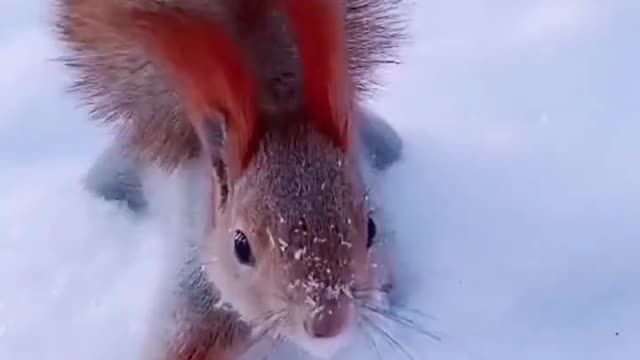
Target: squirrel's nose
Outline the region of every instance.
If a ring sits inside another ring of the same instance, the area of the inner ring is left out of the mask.
[[[316,311],[305,320],[304,325],[305,331],[311,336],[315,338],[328,338],[338,336],[345,328],[350,318],[352,310],[352,306],[350,302],[332,301],[324,305],[320,311]]]

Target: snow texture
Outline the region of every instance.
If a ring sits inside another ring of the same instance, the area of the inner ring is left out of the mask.
[[[514,360],[632,360],[640,353],[640,115],[640,52],[637,35],[640,31],[640,3],[634,0],[489,0],[485,1],[453,0],[445,1],[419,1],[413,15],[413,44],[405,52],[406,64],[388,74],[388,91],[372,107],[390,120],[405,140],[406,158],[386,174],[381,187],[401,253],[403,293],[411,306],[432,316],[423,323],[443,338],[439,343],[403,330],[396,337],[417,359]],[[171,179],[158,178],[159,198],[153,217],[134,217],[126,207],[92,198],[82,187],[83,176],[110,140],[109,133],[86,121],[86,112],[64,91],[69,79],[52,59],[60,53],[49,30],[50,14],[47,0],[8,1],[0,15],[0,259],[0,360],[138,359],[155,302],[160,295],[173,239],[166,225],[181,222]],[[365,341],[354,346],[345,358],[373,359],[378,356]],[[404,359],[403,354],[377,339],[382,359]]]

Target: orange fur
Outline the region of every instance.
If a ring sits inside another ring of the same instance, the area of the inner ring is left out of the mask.
[[[183,96],[192,121],[212,121],[218,111],[225,117],[233,140],[231,152],[237,155],[241,171],[247,166],[253,155],[260,137],[260,126],[257,113],[258,96],[255,75],[250,72],[241,50],[220,25],[176,10],[157,12],[133,10],[130,15],[144,43],[165,67],[169,75]],[[277,4],[284,11],[290,22],[300,54],[304,85],[304,99],[314,124],[344,150],[351,144],[348,135],[351,107],[354,95],[349,76],[344,20],[344,10],[340,2],[315,0],[280,0],[276,2],[264,0],[257,2],[240,1],[237,15],[240,22],[257,24],[265,12]]]
[[[324,127],[332,138],[348,144],[345,135],[352,90],[359,101],[375,94],[382,83],[376,72],[381,68],[398,62],[398,49],[406,39],[404,11],[406,0],[67,0],[54,0],[56,11],[56,32],[65,49],[63,61],[74,75],[71,89],[89,109],[91,118],[117,131],[125,150],[142,161],[173,171],[184,161],[200,155],[203,150],[197,136],[193,113],[209,111],[221,102],[210,101],[211,94],[221,92],[212,83],[223,80],[230,85],[221,98],[229,109],[221,109],[234,116],[234,124],[245,123],[247,130],[260,123],[247,120],[254,109],[249,99],[255,95],[250,80],[234,81],[246,69],[229,60],[231,70],[222,77],[209,73],[206,64],[220,64],[233,57],[239,57],[239,51],[213,51],[216,46],[233,48],[230,43],[242,48],[258,77],[245,76],[260,85],[259,110],[290,112],[302,99],[304,108]],[[179,89],[157,58],[165,58],[164,49],[177,58],[182,73],[178,77],[191,81]],[[304,64],[296,63],[299,59],[289,43],[292,36],[301,46]],[[298,33],[282,26],[283,7]],[[133,8],[142,13],[137,30],[129,17]],[[161,35],[145,33],[144,27],[164,28]],[[247,150],[238,151],[248,153],[253,140],[240,141]],[[184,100],[185,86],[192,104],[188,107]],[[170,33],[177,29],[188,35],[183,37]],[[223,36],[223,29],[234,35],[232,39]],[[301,80],[307,91],[297,91]],[[247,135],[258,132],[241,130],[240,134]],[[346,79],[353,83],[342,86],[340,82]],[[304,74],[299,74],[299,65],[304,65]],[[216,76],[220,77],[212,82],[206,81]],[[130,37],[133,28],[137,37]],[[191,30],[205,29],[202,33]]]
[[[251,158],[259,136],[259,125],[257,117],[257,92],[254,76],[249,70],[242,53],[222,27],[210,21],[185,14],[177,10],[158,12],[139,11],[131,11],[131,17],[144,40],[143,42],[165,67],[169,75],[184,98],[187,110],[192,121],[214,121],[218,114],[224,115],[232,142],[232,153],[238,156],[241,169],[246,167]]]
[[[314,122],[345,150],[349,145],[348,128],[350,124],[350,115],[354,94],[348,70],[348,62],[346,38],[344,19],[344,5],[342,1],[324,0],[280,0],[279,5],[283,8],[289,19],[297,44],[300,53],[304,85],[304,97],[313,117]]]
[[[227,126],[227,139],[216,152],[226,152],[230,155],[211,177],[228,191],[233,184],[227,171],[237,174],[247,167],[255,152],[262,133],[287,121],[309,121],[346,151],[352,144],[351,108],[355,97],[372,91],[376,83],[375,70],[383,64],[393,63],[395,49],[402,35],[397,8],[401,0],[56,0],[59,10],[57,23],[59,38],[68,46],[65,62],[76,74],[73,89],[90,108],[92,117],[117,128],[125,149],[145,161],[173,170],[183,162],[207,151],[208,129],[204,122],[219,121],[221,113]],[[346,212],[349,219],[362,218],[359,203],[354,207],[350,200],[363,198],[353,176],[357,168],[342,166],[343,155],[314,133],[306,138],[277,138],[269,145],[266,160],[247,176],[249,181],[241,183],[230,207],[216,207],[211,230],[226,232],[232,225],[226,212],[241,205],[247,225],[278,214],[277,227],[286,235],[308,205],[325,210],[313,212],[307,224],[316,233],[343,233],[353,237],[353,242],[365,240],[364,225],[356,225],[359,231],[327,230],[326,224],[342,224]],[[209,291],[189,277],[188,290],[180,292],[186,299],[175,308],[176,324],[186,327],[169,340],[169,360],[236,359],[252,339],[250,326],[209,303]],[[338,243],[331,242],[309,248],[315,265],[317,254],[331,271],[325,280],[334,282],[349,275],[350,257]],[[202,279],[216,284],[215,274],[226,281],[223,271],[203,270]],[[260,285],[266,288],[288,275],[284,271],[278,279],[264,278]],[[229,242],[205,241],[214,248],[232,246]],[[324,189],[326,180],[332,182],[325,196],[317,196],[317,189]],[[308,273],[320,270],[309,266]],[[249,300],[245,307],[257,305]]]

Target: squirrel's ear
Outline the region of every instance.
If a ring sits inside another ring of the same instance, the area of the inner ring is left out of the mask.
[[[216,161],[223,158],[223,150],[227,141],[227,132],[228,132],[223,115],[218,113],[194,122],[194,128],[200,143],[200,147],[204,155],[211,161]]]
[[[134,34],[158,63],[184,100],[191,122],[198,132],[203,147],[213,145],[212,141],[217,131],[211,131],[217,127],[228,133],[229,138],[224,144],[228,151],[229,161],[241,172],[251,159],[258,137],[257,106],[257,89],[254,75],[250,70],[243,53],[236,45],[224,27],[210,19],[201,17],[175,9],[166,9],[157,11],[134,10],[130,14],[134,30]]]
[[[227,129],[222,114],[216,114],[214,118],[206,118],[195,123],[195,131],[200,141],[202,154],[208,163],[211,174],[215,176],[217,185],[219,198],[217,203],[219,207],[224,207],[227,202],[230,186],[229,181],[233,170],[227,160],[226,155]]]
[[[352,141],[349,140],[354,102],[354,89],[348,66],[347,40],[345,18],[345,5],[343,1],[309,0],[278,0],[289,21],[300,54],[304,85],[304,95],[305,101],[313,117],[314,123],[327,133],[333,140],[345,150]]]

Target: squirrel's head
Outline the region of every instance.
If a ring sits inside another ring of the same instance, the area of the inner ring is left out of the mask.
[[[376,232],[375,222],[370,218],[365,186],[355,148],[354,86],[349,76],[345,51],[342,9],[335,2],[282,0],[280,10],[288,18],[298,55],[301,100],[296,105],[281,109],[261,106],[265,88],[250,60],[251,53],[225,27],[178,12],[134,12],[134,20],[139,23],[149,52],[154,54],[185,99],[191,122],[200,141],[202,153],[209,161],[213,187],[213,207],[211,232],[202,252],[209,276],[226,300],[244,317],[270,332],[290,338],[310,351],[326,355],[339,348],[357,324],[359,300],[363,294],[376,294],[375,269],[369,250]]]
[[[319,354],[331,354],[332,347],[339,348],[356,325],[357,308],[354,294],[374,287],[369,249],[375,235],[375,224],[369,217],[369,205],[356,159],[343,151],[324,135],[311,126],[293,126],[269,130],[261,137],[256,152],[242,174],[232,181],[220,182],[221,176],[216,175],[215,211],[212,219],[214,223],[203,253],[210,277],[220,290],[224,300],[230,302],[245,317]]]

